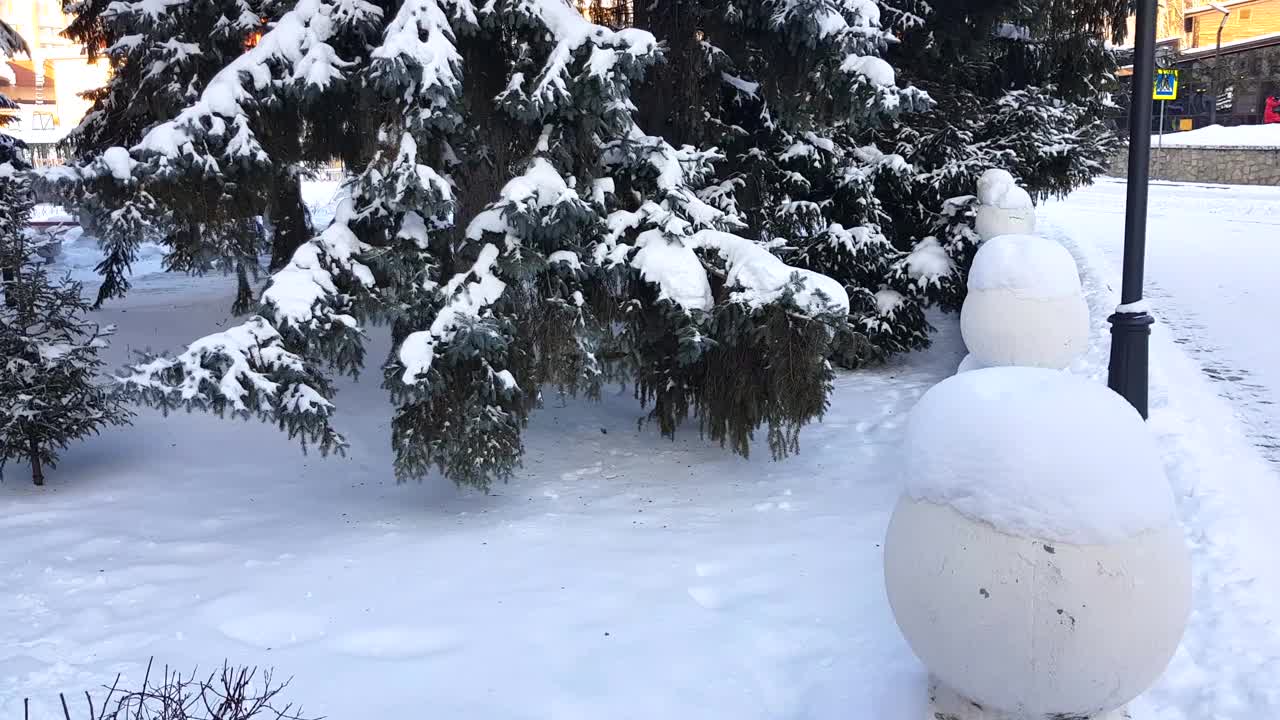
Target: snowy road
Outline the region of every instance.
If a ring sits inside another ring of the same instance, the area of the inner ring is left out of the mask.
[[[1270,462],[1280,465],[1280,391],[1280,345],[1274,316],[1280,309],[1280,285],[1275,276],[1280,263],[1280,188],[1156,183],[1151,188],[1146,279],[1146,290],[1158,317],[1233,407],[1255,445]],[[1051,202],[1041,207],[1041,220],[1090,238],[1107,254],[1119,276],[1123,241],[1125,183],[1106,179],[1095,186],[1079,190],[1064,201]]]

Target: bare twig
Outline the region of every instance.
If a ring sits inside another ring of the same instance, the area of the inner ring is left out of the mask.
[[[105,720],[107,709],[111,699],[117,689],[121,677],[122,676],[118,673],[108,691],[107,696],[103,703],[101,711],[97,718],[91,718],[91,720]]]
[[[163,669],[163,675],[153,682],[154,659],[148,663],[141,685],[137,690],[120,691],[120,675],[106,690],[106,696],[100,705],[96,704],[90,692],[85,692],[88,714],[84,720],[314,720],[303,715],[300,707],[291,703],[279,704],[278,699],[291,681],[276,682],[270,669],[235,666],[226,661],[220,670],[201,677],[194,668],[189,675],[171,670],[167,664]],[[60,694],[64,720],[73,720],[65,695]],[[24,720],[31,720],[28,700],[24,700]]]

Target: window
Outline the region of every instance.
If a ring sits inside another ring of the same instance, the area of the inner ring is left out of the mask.
[[[32,116],[32,130],[53,130],[55,126],[53,114],[45,113],[34,113]]]
[[[1185,33],[1190,34],[1194,32],[1195,26],[1195,18],[1186,18],[1184,21],[1184,29]]]

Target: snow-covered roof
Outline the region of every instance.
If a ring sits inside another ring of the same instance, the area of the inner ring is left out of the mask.
[[[1156,38],[1156,46],[1171,44],[1176,45],[1180,44],[1183,40],[1183,36],[1168,36]],[[1114,45],[1109,42],[1105,44],[1108,49],[1119,52],[1132,52],[1135,46],[1131,43],[1123,45]]]
[[[1223,13],[1228,12],[1230,8],[1255,2],[1259,0],[1222,0],[1218,2],[1211,2],[1204,5],[1198,5],[1184,10],[1184,16],[1190,16],[1210,12],[1216,12]]]
[[[1269,40],[1275,40],[1280,41],[1280,32],[1274,32],[1259,35],[1239,40],[1223,43],[1221,47],[1223,51],[1253,43],[1260,43]],[[1216,44],[1212,44],[1204,47],[1194,48],[1184,50],[1181,54],[1184,57],[1197,57],[1208,54],[1212,54],[1218,50]]]

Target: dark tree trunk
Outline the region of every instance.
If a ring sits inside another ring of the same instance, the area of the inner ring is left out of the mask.
[[[4,302],[6,307],[12,308],[17,306],[17,299],[12,290],[12,286],[16,281],[17,273],[14,268],[8,267],[0,271],[0,278],[3,282]]]
[[[32,469],[32,476],[34,485],[39,486],[44,486],[44,477],[38,442],[34,437],[28,437],[29,449],[29,459]]]
[[[238,316],[248,313],[253,307],[255,296],[248,275],[248,270],[244,262],[240,261],[236,263],[237,285],[237,292],[232,308],[233,314]]]
[[[635,27],[649,31],[659,40],[668,43],[664,63],[651,70],[646,81],[633,92],[639,110],[636,116],[641,129],[648,134],[661,136],[675,147],[699,143],[703,131],[704,91],[702,72],[698,71],[702,22],[693,2],[668,2],[658,3],[636,2],[634,6]]]
[[[307,209],[304,204],[301,191],[301,177],[294,172],[285,172],[276,182],[270,207],[271,221],[273,227],[272,250],[269,270],[273,272],[278,270],[289,262],[297,248],[310,239],[311,231]]]
[[[489,204],[498,200],[501,188],[515,174],[519,174],[518,163],[526,159],[533,150],[538,136],[537,130],[522,126],[500,109],[492,99],[506,88],[508,80],[506,61],[501,53],[495,53],[487,40],[468,37],[460,39],[459,46],[468,75],[463,97],[469,119],[479,128],[475,148],[482,156],[457,168],[454,172],[459,184],[455,191],[457,222],[453,242],[461,240],[468,223]],[[454,262],[463,267],[471,265],[475,257],[455,257]],[[460,268],[444,268],[447,276]]]

